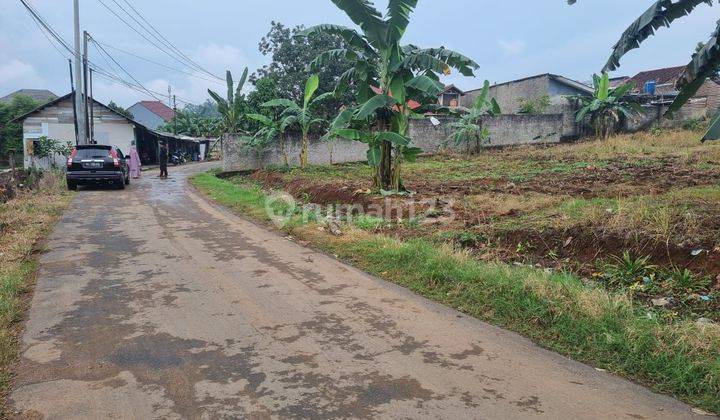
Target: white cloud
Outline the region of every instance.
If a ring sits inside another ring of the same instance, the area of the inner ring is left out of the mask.
[[[43,88],[45,83],[45,79],[41,78],[33,65],[16,59],[10,59],[9,61],[1,60],[5,62],[0,65],[0,84],[26,88]]]
[[[525,50],[526,45],[525,41],[521,40],[499,40],[498,43],[503,52],[508,55],[518,55],[522,54]]]

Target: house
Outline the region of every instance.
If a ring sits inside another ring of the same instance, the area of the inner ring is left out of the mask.
[[[438,97],[438,101],[439,105],[454,108],[460,106],[460,101],[461,97],[465,94],[462,90],[451,84],[451,85],[446,86],[442,93]]]
[[[497,101],[503,112],[511,114],[519,112],[521,100],[536,100],[546,96],[550,97],[551,104],[566,103],[565,96],[574,95],[588,95],[593,93],[593,89],[589,86],[562,76],[551,74],[542,74],[493,85],[490,88],[489,96]],[[481,92],[482,88],[467,91],[460,101],[462,106],[470,107]]]
[[[678,66],[641,72],[629,79],[628,82],[635,83],[635,88],[633,93],[640,95],[663,96],[673,98],[678,94],[676,84],[686,67],[684,66]],[[714,115],[716,111],[720,108],[720,83],[716,80],[709,78],[703,84],[698,91],[690,101],[697,108],[702,107],[706,109],[708,115]]]
[[[563,120],[561,138],[566,139],[582,136],[581,128],[575,122],[575,114],[578,106],[566,97],[576,95],[590,95],[594,94],[594,89],[583,83],[558,75],[548,73],[492,85],[489,91],[489,96],[497,101],[503,114],[520,114],[520,106],[522,101],[536,101],[546,97],[548,105],[543,109],[539,110],[539,114],[561,114]],[[460,99],[461,106],[470,108],[483,88],[467,91]]]
[[[27,96],[31,98],[36,101],[44,103],[55,99],[58,97],[54,93],[48,90],[42,89],[20,89],[10,94],[0,98],[0,103],[10,103],[15,96]]]
[[[668,128],[682,126],[685,122],[712,117],[720,110],[720,82],[712,78],[708,78],[700,87],[696,93],[679,111],[675,112],[672,118],[667,118],[665,114],[669,106],[678,95],[676,84],[684,70],[686,66],[677,66],[640,72],[627,81],[636,84],[633,93],[637,101],[641,103],[646,110],[644,114],[631,123],[628,128],[632,131],[644,129],[656,124]]]
[[[130,107],[128,111],[132,113],[134,120],[143,125],[153,130],[157,130],[161,126],[171,121],[175,115],[175,111],[160,101],[141,101]]]
[[[614,77],[610,78],[610,87],[612,88],[616,88],[627,83],[630,79],[630,77],[628,76],[617,76],[619,77]],[[592,83],[588,83],[589,86],[592,86]]]
[[[155,131],[134,120],[121,115],[104,104],[93,99],[92,113],[93,121],[91,130],[93,140],[99,144],[115,146],[127,154],[134,140],[143,164],[152,164],[157,162],[158,141],[167,141],[170,152],[181,151],[191,155],[200,152],[200,141],[189,137]],[[69,93],[41,106],[30,112],[13,120],[22,124],[24,163],[25,168],[34,167],[48,167],[53,163],[60,166],[64,163],[64,157],[56,156],[54,162],[45,159],[39,160],[34,155],[39,139],[45,137],[56,140],[76,144],[74,109],[74,93]]]

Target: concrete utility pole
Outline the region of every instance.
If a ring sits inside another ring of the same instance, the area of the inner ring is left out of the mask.
[[[176,118],[177,114],[177,110],[176,99],[175,95],[172,96],[173,112],[173,128],[174,134],[177,134],[177,120]]]
[[[78,122],[77,107],[73,106],[74,125],[76,141],[76,145],[80,144],[78,129]],[[70,75],[71,91],[73,95],[73,98],[75,98],[77,94],[73,80],[73,73],[72,60],[68,59]]]
[[[86,144],[92,144],[92,137],[90,129],[90,108],[91,106],[89,96],[89,77],[88,54],[88,45],[89,35],[87,31],[83,31],[83,75],[84,85],[83,83],[85,119],[84,122],[86,130]]]
[[[86,128],[86,122],[84,100],[84,92],[82,88],[83,85],[82,70],[81,40],[79,10],[79,0],[74,0],[74,30],[75,64],[75,84],[76,88],[75,101],[75,107],[77,116],[78,140],[80,144],[86,144],[87,139]]]

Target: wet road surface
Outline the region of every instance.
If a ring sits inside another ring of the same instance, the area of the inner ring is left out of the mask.
[[[174,169],[169,180],[161,181],[149,174],[124,191],[81,190],[47,244],[22,345],[22,358],[12,396],[13,410],[22,418],[319,418],[612,418],[645,419],[691,417],[689,406],[544,350],[525,339],[443,307],[292,242],[207,203],[186,185],[188,174],[209,168],[205,164]]]

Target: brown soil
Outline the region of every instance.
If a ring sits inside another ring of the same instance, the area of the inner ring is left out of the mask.
[[[526,257],[545,266],[555,266],[569,260],[576,271],[589,276],[597,267],[597,260],[606,261],[614,257],[620,257],[626,250],[632,250],[634,256],[650,256],[653,264],[665,267],[687,268],[696,273],[715,277],[720,274],[720,251],[714,243],[699,244],[693,247],[662,243],[652,238],[632,237],[623,237],[591,227],[577,227],[566,230],[546,230],[542,231],[524,230],[517,230],[497,238],[501,247],[508,250],[508,258],[514,259]],[[518,256],[516,251],[519,243],[524,244],[527,254]],[[693,251],[704,250],[699,256],[693,256]]]
[[[409,209],[414,208],[416,213],[425,212],[432,206],[431,199],[455,200],[456,220],[445,229],[468,229],[487,224],[492,218],[516,216],[517,211],[510,209],[501,213],[467,208],[460,202],[461,198],[479,194],[498,193],[521,196],[532,194],[585,198],[606,197],[622,197],[641,194],[661,194],[673,188],[720,184],[720,171],[695,168],[675,157],[660,157],[643,163],[620,158],[608,161],[603,166],[582,168],[566,173],[542,173],[524,181],[511,182],[507,179],[479,178],[472,180],[445,181],[439,182],[429,180],[421,174],[408,174],[406,181],[410,188],[421,193],[411,197],[384,198],[377,195],[368,194],[369,182],[363,180],[356,182],[320,182],[302,177],[287,179],[284,174],[270,171],[257,171],[249,177],[268,188],[284,190],[301,200],[322,205],[351,204],[365,206],[379,206],[390,219],[408,215]],[[598,227],[577,227],[565,231],[555,230],[533,231],[521,229],[499,237],[493,254],[505,260],[529,260],[547,267],[560,266],[569,267],[584,275],[591,274],[598,260],[605,260],[629,250],[635,256],[650,256],[653,263],[665,267],[687,268],[698,274],[714,277],[720,275],[720,252],[715,249],[720,243],[695,243],[688,245],[669,244],[650,237],[623,236],[605,231]],[[707,231],[720,232],[720,222],[707,219],[702,222]],[[400,227],[388,229],[387,234],[418,236],[417,232],[406,232]],[[516,250],[519,243],[526,244],[524,253],[520,256]],[[709,251],[695,257],[690,254],[698,248]],[[432,228],[426,227],[420,235],[431,235]]]
[[[669,157],[656,158],[647,165],[638,166],[623,160],[611,160],[606,166],[598,168],[590,167],[567,174],[546,173],[538,176],[518,187],[521,192],[531,191],[555,195],[562,194],[586,198],[605,197],[623,197],[635,194],[658,194],[666,192],[673,188],[682,188],[715,184],[720,183],[720,171],[714,170],[706,170],[689,167],[677,158]]]
[[[512,181],[506,178],[482,178],[436,182],[417,177],[409,176],[407,182],[410,187],[425,194],[446,195],[452,194],[469,195],[492,192],[512,193],[519,194],[533,192],[555,195],[566,195],[584,198],[609,197],[624,197],[636,194],[659,194],[675,188],[720,184],[720,171],[689,167],[677,157],[661,157],[642,165],[623,159],[615,159],[607,162],[606,166],[598,167],[591,166],[568,173],[560,173],[552,172],[539,174],[526,181]]]

